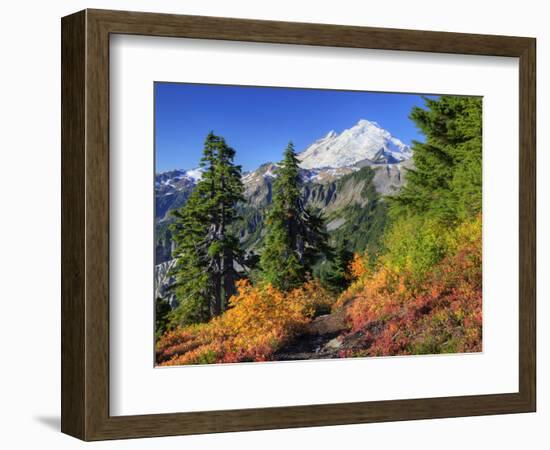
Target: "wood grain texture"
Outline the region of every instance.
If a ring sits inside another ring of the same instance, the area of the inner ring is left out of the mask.
[[[62,359],[61,376],[62,389],[61,428],[63,432],[80,437],[84,436],[85,426],[83,418],[85,407],[85,362],[83,357],[85,349],[85,247],[84,243],[85,231],[85,210],[84,206],[85,186],[84,164],[85,152],[85,12],[80,12],[63,19],[61,56],[62,62],[62,83],[61,100],[62,121],[61,138],[62,148],[61,171],[61,184],[62,276],[61,280],[62,296],[61,311],[62,315],[61,344]]]
[[[536,402],[535,279],[535,231],[535,39],[528,38],[341,26],[96,10],[87,10],[62,19],[62,243],[62,431],[85,440],[111,439],[344,424],[535,411]],[[109,416],[109,35],[113,33],[341,47],[520,57],[520,138],[519,147],[520,169],[520,234],[519,289],[520,315],[519,393],[337,404],[203,412],[113,417]]]
[[[88,10],[88,16],[93,20],[97,19],[113,33],[133,34],[138,35],[245,41],[252,42],[308,45],[376,49],[427,52],[454,53],[476,55],[511,56],[521,56],[529,38],[472,34],[350,26],[240,19],[117,11]]]
[[[86,256],[87,274],[85,286],[87,299],[85,312],[86,318],[86,407],[86,440],[108,420],[109,358],[109,175],[109,32],[102,29],[102,22],[87,14],[86,67],[86,155],[85,159],[86,193],[85,199],[86,217]]]
[[[519,344],[520,392],[531,405],[532,409],[536,410],[536,42],[533,38],[526,47],[520,58],[520,94],[519,117],[520,121],[519,144],[519,255]]]

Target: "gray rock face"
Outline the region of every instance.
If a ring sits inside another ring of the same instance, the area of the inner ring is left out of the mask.
[[[327,212],[353,204],[363,204],[365,199],[360,196],[365,184],[363,180],[348,179],[345,183],[338,185],[337,181],[367,166],[375,172],[373,183],[377,192],[383,195],[390,195],[398,192],[405,181],[407,169],[414,167],[410,159],[399,163],[391,164],[372,164],[335,169],[302,170],[302,178],[304,182],[304,202],[314,207],[321,209],[329,208]],[[266,206],[272,201],[272,186],[277,174],[277,165],[270,163],[262,166],[258,169],[244,176],[245,196],[248,205],[258,208]]]
[[[171,269],[174,267],[176,260],[172,258],[172,260],[159,264],[155,266],[155,299],[160,297],[168,301],[168,302],[173,309],[177,304],[177,300],[174,293],[170,291],[170,288],[173,284],[175,280],[170,274]]]
[[[376,173],[373,182],[377,192],[383,195],[389,195],[396,194],[404,184],[406,179],[407,170],[414,167],[412,158],[400,163],[384,165],[376,167]]]

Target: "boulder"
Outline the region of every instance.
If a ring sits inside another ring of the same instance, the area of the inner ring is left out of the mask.
[[[320,335],[331,334],[343,331],[347,329],[345,309],[341,309],[329,314],[323,315],[316,318],[305,327],[304,334],[311,335]]]

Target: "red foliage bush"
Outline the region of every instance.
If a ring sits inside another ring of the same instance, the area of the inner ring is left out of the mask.
[[[365,348],[357,350],[345,350],[341,356],[382,356],[408,354],[471,352],[482,351],[482,292],[481,247],[481,217],[461,226],[456,233],[456,240],[451,245],[453,251],[430,271],[421,283],[412,282],[406,273],[393,273],[384,266],[375,273],[360,280],[360,290],[352,284],[353,300],[347,310],[352,333],[364,332]],[[383,323],[383,327],[368,327],[373,323]],[[345,292],[343,298],[350,295]]]
[[[446,256],[433,266],[420,278],[406,267],[393,267],[382,262],[373,270],[368,255],[356,255],[349,268],[349,276],[353,283],[336,301],[317,281],[308,281],[300,288],[284,293],[271,286],[253,286],[246,280],[239,282],[238,293],[230,301],[231,307],[222,315],[205,324],[195,325],[167,332],[157,342],[157,364],[164,365],[200,364],[227,362],[262,361],[273,359],[275,352],[302,332],[304,326],[311,321],[317,311],[334,310],[345,311],[350,328],[339,337],[353,345],[342,347],[339,357],[477,352],[482,350],[482,311],[481,217],[465,223],[441,237],[446,249]]]

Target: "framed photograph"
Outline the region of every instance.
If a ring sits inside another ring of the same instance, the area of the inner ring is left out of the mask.
[[[535,267],[536,217],[535,39],[528,38],[98,10],[87,10],[62,18],[62,431],[84,441],[527,412],[536,409]]]

